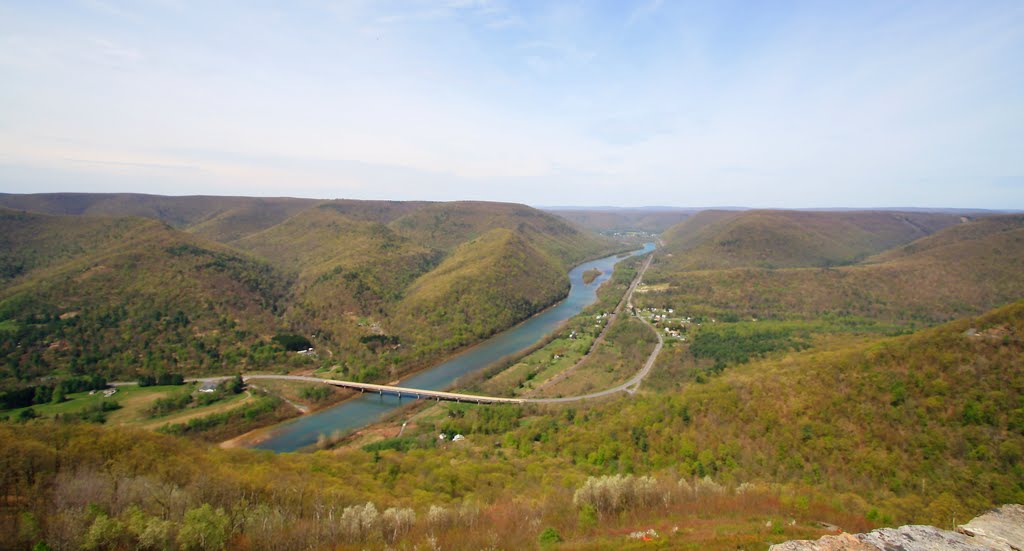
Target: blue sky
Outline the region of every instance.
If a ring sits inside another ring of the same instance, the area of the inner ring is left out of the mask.
[[[498,0],[222,2],[81,0],[66,2],[0,0],[0,192],[78,191],[449,200],[484,199],[543,205],[638,205],[794,207],[886,206],[1024,208],[1024,3],[991,1],[685,2],[503,2]]]

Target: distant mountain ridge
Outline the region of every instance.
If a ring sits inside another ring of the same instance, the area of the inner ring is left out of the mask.
[[[1024,215],[989,216],[966,222],[953,215],[890,213],[800,213],[772,211],[748,211],[744,213],[703,212],[664,232],[664,253],[657,258],[646,279],[655,289],[637,299],[646,306],[668,301],[680,308],[711,314],[728,311],[747,317],[812,318],[828,312],[905,322],[917,321],[935,323],[981,312],[1024,297]],[[837,217],[848,218],[843,224],[830,222]]]
[[[609,207],[581,208],[558,208],[553,207],[543,209],[593,231],[608,233],[619,231],[639,231],[651,233],[659,233],[699,211],[695,209],[687,209],[666,207],[638,208],[615,208]]]
[[[675,270],[687,270],[741,267],[794,267],[851,264],[885,250],[928,236],[945,227],[962,222],[960,216],[947,214],[860,211],[827,212],[761,210],[744,211],[703,211],[666,230],[663,236],[666,252],[673,255],[671,262]]]

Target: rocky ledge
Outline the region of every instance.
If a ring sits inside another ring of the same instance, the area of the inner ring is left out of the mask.
[[[842,550],[865,551],[1024,551],[1024,505],[1013,504],[1003,506],[988,512],[951,531],[944,530],[931,526],[913,525],[875,530],[866,534],[842,534],[834,536],[825,536],[815,541],[790,541],[772,546],[769,551],[835,551]]]

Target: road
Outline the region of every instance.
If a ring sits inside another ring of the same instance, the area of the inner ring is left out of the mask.
[[[641,382],[645,379],[652,369],[660,352],[663,348],[664,340],[660,332],[644,318],[637,317],[652,330],[657,338],[658,342],[647,359],[642,369],[633,377],[624,383],[614,387],[591,394],[557,398],[526,398],[525,401],[529,403],[561,403],[576,402],[591,399],[605,397],[621,392],[635,393],[638,389]],[[653,255],[652,251],[616,309],[621,311],[621,307],[632,308],[632,295],[652,261]]]
[[[547,387],[557,383],[565,379],[587,361],[590,357],[592,352],[603,342],[608,331],[617,317],[626,306],[632,307],[631,300],[633,292],[638,285],[642,278],[653,257],[653,252],[648,257],[615,308],[610,314],[606,322],[597,336],[592,343],[586,354],[573,365],[569,367],[545,381],[533,389],[534,393],[538,392]]]

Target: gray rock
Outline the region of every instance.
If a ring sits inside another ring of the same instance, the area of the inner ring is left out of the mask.
[[[867,534],[862,534],[857,536],[860,541],[870,545],[875,549],[886,551],[987,551],[991,548],[973,541],[970,536],[929,526],[917,525],[910,525],[897,528],[886,528],[875,530]]]
[[[876,547],[863,543],[853,534],[844,533],[834,536],[825,536],[815,541],[806,540],[798,541],[791,541],[771,546],[769,551],[877,551]]]
[[[841,534],[837,536],[825,536],[817,540],[791,541],[771,546],[770,551],[837,551],[841,550],[864,551],[1024,551],[1024,505],[1006,505],[977,517],[953,532],[930,526],[913,525],[875,530],[866,534]]]
[[[966,524],[958,527],[957,531],[972,537],[990,547],[1002,551],[1024,551],[1024,506],[1016,504],[1003,506],[977,517]]]

